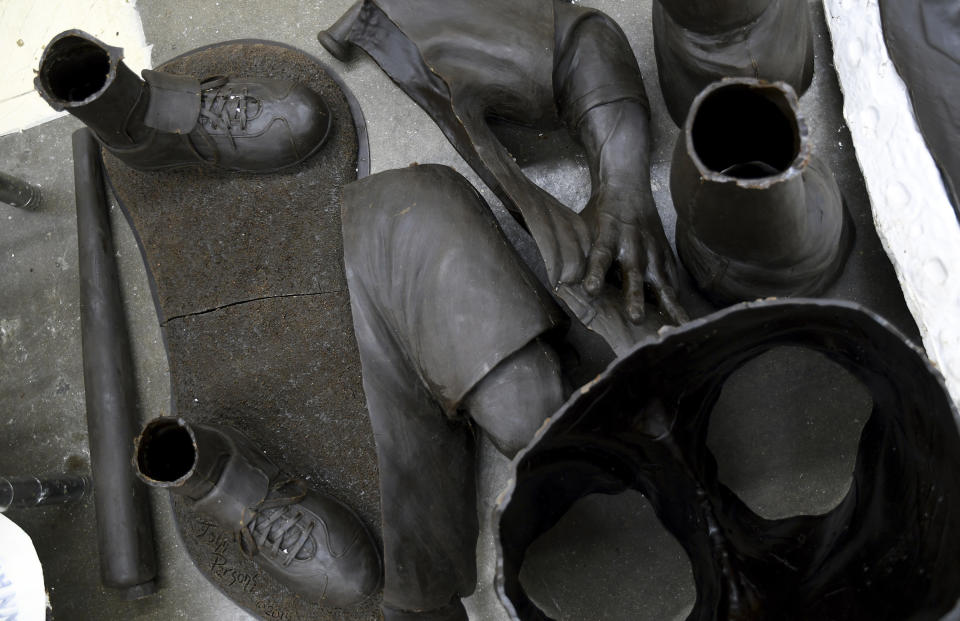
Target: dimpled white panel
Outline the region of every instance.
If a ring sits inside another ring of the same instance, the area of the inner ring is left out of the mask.
[[[955,403],[960,404],[960,227],[936,166],[919,131],[906,88],[889,57],[884,41],[877,0],[824,0],[828,25],[833,39],[834,61],[844,95],[844,115],[851,132],[872,205],[873,217],[879,236],[899,278],[906,302],[917,323],[928,355],[943,374]]]

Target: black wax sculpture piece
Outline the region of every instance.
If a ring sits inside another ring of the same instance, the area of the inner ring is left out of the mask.
[[[87,476],[68,476],[59,475],[39,477],[6,477],[0,476],[0,514],[11,508],[29,508],[48,505],[75,502],[81,499],[92,490],[92,480]]]
[[[405,611],[422,611],[422,619],[467,619],[460,600],[476,587],[475,547],[478,534],[475,481],[476,429],[483,430],[503,453],[511,456],[527,444],[541,424],[564,400],[564,384],[555,341],[562,336],[566,318],[504,236],[488,207],[467,180],[447,166],[423,165],[373,175],[345,187],[343,215],[344,255],[368,409],[377,445],[383,525],[385,580],[383,612],[387,620],[407,618]]]
[[[853,225],[831,170],[813,154],[805,121],[800,115],[794,91],[785,83],[766,83],[750,78],[729,78],[713,83],[697,96],[675,145],[670,174],[671,195],[677,212],[676,240],[679,255],[701,292],[718,306],[765,297],[812,296],[820,293],[840,274],[853,243]]]
[[[960,436],[957,413],[940,376],[921,350],[904,339],[887,322],[856,304],[799,299],[742,304],[694,321],[637,346],[563,406],[514,462],[514,475],[495,512],[498,550],[496,588],[512,619],[547,619],[525,593],[518,577],[527,547],[541,534],[550,529],[577,499],[593,493],[616,494],[632,488],[646,495],[663,524],[681,543],[691,561],[698,599],[688,619],[875,619],[938,618],[956,605],[960,596],[960,534],[955,527],[960,515]],[[821,353],[853,374],[871,393],[874,408],[861,436],[851,489],[839,506],[824,515],[765,520],[754,513],[717,478],[717,463],[705,442],[711,414],[725,380],[744,363],[779,345],[797,345]]]
[[[131,470],[132,447],[130,440],[136,432],[138,411],[133,362],[120,288],[119,275],[113,248],[108,205],[105,194],[99,145],[90,130],[83,128],[73,133],[73,149],[76,198],[80,288],[80,311],[85,402],[92,475],[96,488],[94,494],[101,579],[105,586],[121,589],[125,598],[134,599],[152,594],[156,589],[157,566],[148,491]]]
[[[81,30],[68,30],[54,37],[44,50],[35,82],[36,89],[55,110],[65,110],[87,124],[110,151],[128,165],[143,170],[158,170],[198,165],[227,171],[270,172],[296,165],[321,148],[332,125],[330,112],[323,98],[303,84],[288,80],[239,78],[219,75],[201,80],[192,76],[145,70],[141,81],[122,61],[122,49],[109,46]]]
[[[5,203],[18,208],[25,209],[34,210],[39,208],[41,200],[41,191],[39,187],[28,183],[18,178],[0,171],[0,203]]]
[[[170,367],[173,414],[189,423],[224,425],[234,427],[292,476],[308,481],[311,487],[346,504],[379,539],[379,500],[375,451],[360,380],[360,370],[343,268],[340,205],[341,186],[369,170],[362,114],[335,74],[308,54],[281,44],[263,41],[233,41],[195,50],[158,66],[156,70],[179,75],[235,75],[300,82],[324,98],[334,121],[324,147],[303,163],[278,174],[224,174],[204,168],[151,172],[136,171],[104,149],[105,170],[112,188],[138,239],[152,286]],[[243,554],[232,533],[197,512],[182,498],[171,494],[176,521],[184,546],[203,575],[249,613],[267,618],[374,621],[379,618],[379,595],[345,609],[307,601],[284,586]]]
[[[952,0],[919,0],[912,2],[893,0],[880,0],[879,4],[884,35],[890,56],[908,88],[918,124],[933,157],[939,166],[955,210],[960,219],[960,103],[957,96],[960,91],[960,4]]]
[[[784,81],[801,94],[811,85],[814,69],[813,29],[807,0],[653,0],[654,44],[660,83],[668,111],[676,124],[682,127],[693,99],[710,83],[728,77],[750,77],[767,81]]]
[[[358,604],[379,589],[382,573],[378,545],[359,518],[347,507],[332,497],[312,489],[307,482],[290,477],[260,451],[242,433],[230,427],[187,423],[181,419],[161,417],[147,423],[135,441],[134,463],[139,477],[147,484],[184,496],[193,510],[235,534],[244,552],[261,568],[301,597],[311,601],[340,607]]]
[[[648,103],[636,60],[619,26],[603,13],[559,0],[474,2],[470,0],[367,0],[357,4],[318,38],[330,52],[344,60],[354,46],[364,49],[413,100],[426,110],[467,162],[530,231],[544,260],[549,286],[581,322],[605,338],[614,349],[625,349],[643,332],[636,329],[644,314],[644,282],[655,292],[659,308],[673,323],[686,318],[676,299],[676,267],[650,191]],[[492,118],[531,127],[550,128],[566,125],[584,144],[591,172],[592,194],[582,218],[524,176],[487,121]],[[613,262],[620,264],[624,294],[605,283],[605,274]]]

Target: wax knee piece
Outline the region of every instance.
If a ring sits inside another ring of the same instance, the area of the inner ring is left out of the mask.
[[[536,339],[500,363],[468,394],[464,402],[464,409],[487,433],[500,451],[510,458],[527,445],[541,425],[563,403],[563,386],[558,357],[552,349],[540,340]]]

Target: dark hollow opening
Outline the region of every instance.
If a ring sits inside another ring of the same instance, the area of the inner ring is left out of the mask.
[[[772,87],[761,88],[742,85],[731,85],[712,92],[701,102],[692,126],[693,147],[702,163],[711,170],[736,178],[753,179],[776,175],[788,169],[799,154],[800,144],[799,130],[796,119],[783,93]]]
[[[41,70],[41,78],[50,93],[60,100],[69,101],[81,101],[103,88],[110,70],[110,59],[106,50],[80,37],[68,36],[56,42],[47,53],[47,57]]]
[[[196,450],[191,436],[185,427],[175,421],[162,421],[150,425],[142,435],[137,456],[138,467],[143,475],[158,482],[174,482],[189,473],[195,462]]]

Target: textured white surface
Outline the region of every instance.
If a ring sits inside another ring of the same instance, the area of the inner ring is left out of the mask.
[[[851,132],[872,205],[874,219],[879,236],[899,278],[907,304],[917,323],[929,356],[944,375],[954,401],[960,404],[960,225],[947,196],[938,170],[926,147],[915,120],[907,91],[889,56],[884,42],[877,0],[825,0],[826,15],[833,41],[835,65],[844,95],[844,114]]]
[[[30,537],[12,521],[0,513],[0,592],[0,619],[7,619],[23,621],[43,621],[46,617],[46,598],[41,565]]]
[[[34,90],[33,79],[45,46],[57,34],[70,28],[83,30],[111,45],[124,48],[125,63],[135,72],[151,67],[150,47],[146,43],[139,13],[136,8],[135,0],[0,0],[0,56],[4,63],[4,78],[0,83],[0,135],[23,130],[64,115],[51,109]]]

